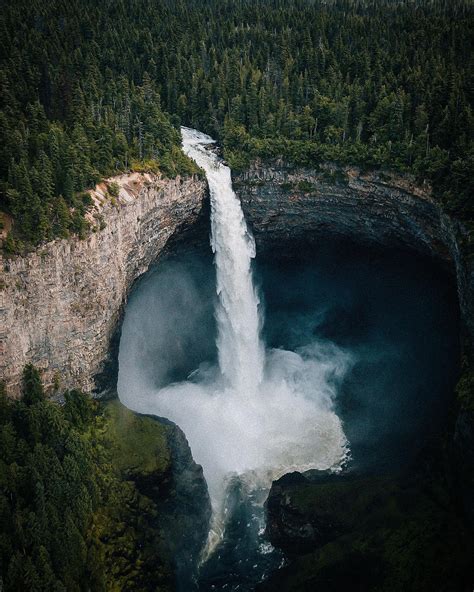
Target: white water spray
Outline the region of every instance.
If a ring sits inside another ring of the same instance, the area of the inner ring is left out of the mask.
[[[164,416],[178,424],[187,436],[195,460],[203,466],[214,509],[214,537],[210,537],[209,551],[223,531],[225,511],[223,507],[226,485],[231,476],[237,474],[251,487],[269,487],[272,480],[289,471],[315,469],[338,469],[347,456],[347,442],[339,419],[332,408],[337,389],[351,362],[347,354],[330,343],[316,341],[294,352],[278,349],[265,352],[260,335],[259,299],[252,280],[251,262],[255,255],[255,243],[248,231],[240,204],[232,188],[230,171],[208,147],[214,142],[210,137],[188,128],[182,128],[184,150],[206,172],[211,194],[211,242],[215,257],[217,285],[216,315],[218,332],[217,343],[219,368],[208,371],[196,370],[187,381],[157,389],[142,371],[141,360],[146,343],[143,337],[151,323],[158,333],[168,326],[174,303],[173,298],[154,309],[129,306],[125,317],[120,348],[118,392],[123,403],[136,411]],[[168,338],[172,338],[174,327],[169,325]],[[188,300],[193,302],[193,291],[189,288]],[[186,282],[179,282],[185,291]]]

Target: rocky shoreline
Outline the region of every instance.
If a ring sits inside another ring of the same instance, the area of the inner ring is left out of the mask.
[[[406,468],[402,473],[386,475],[329,474],[307,475],[296,473],[286,475],[273,484],[267,502],[267,533],[272,543],[286,553],[289,561],[283,569],[273,575],[256,590],[264,592],[277,589],[283,592],[317,589],[323,592],[342,589],[365,590],[467,590],[472,582],[470,568],[472,560],[472,535],[462,516],[451,500],[451,485],[441,469],[442,461],[434,451],[425,451],[424,458],[419,460],[418,466]]]

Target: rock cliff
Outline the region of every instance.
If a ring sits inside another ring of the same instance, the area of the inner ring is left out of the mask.
[[[302,249],[307,253],[311,251],[311,243],[324,240],[329,237],[392,248],[404,248],[430,256],[452,271],[456,281],[463,326],[462,331],[474,344],[474,261],[466,255],[466,249],[462,246],[468,234],[460,223],[447,216],[433,198],[429,187],[419,187],[409,177],[381,172],[365,172],[353,167],[339,167],[327,164],[315,169],[292,168],[279,161],[262,166],[257,163],[249,170],[234,177],[234,184],[241,200],[246,217],[253,231],[260,255],[267,253],[272,257],[288,257]],[[466,514],[474,525],[474,440],[473,411],[464,403],[454,410],[451,426],[453,437],[450,441],[450,464],[456,467],[458,487]],[[473,355],[474,348],[465,348],[465,357]]]
[[[29,361],[42,369],[45,386],[60,391],[72,387],[98,392],[110,356],[112,339],[119,327],[124,305],[134,281],[155,262],[167,245],[183,236],[184,229],[194,227],[193,240],[208,239],[201,226],[207,189],[205,182],[197,178],[165,180],[153,175],[135,173],[114,178],[119,187],[119,195],[112,199],[105,183],[91,193],[95,205],[90,218],[96,229],[85,240],[74,238],[54,241],[27,255],[0,260],[2,275],[0,283],[0,374],[12,395],[19,394],[22,369]],[[283,257],[329,236],[382,246],[407,248],[435,258],[455,274],[464,325],[472,340],[474,336],[474,263],[464,254],[463,243],[465,232],[461,225],[444,214],[431,195],[429,187],[417,187],[409,178],[377,172],[366,173],[356,168],[325,165],[316,170],[290,168],[279,162],[255,167],[234,177],[234,183],[260,252]],[[332,543],[333,537],[363,537],[363,525],[336,525],[307,507],[315,499],[320,500],[323,483],[300,483],[300,478],[274,485],[268,508],[272,514],[268,530],[275,544],[299,550],[304,555],[317,544],[321,549]],[[459,486],[467,513],[471,518],[474,481],[472,411],[460,410],[453,426],[453,439]],[[196,466],[188,464],[182,433],[172,433],[170,443],[185,495],[202,485],[202,475]],[[430,499],[423,507],[415,508],[420,525],[431,512]],[[308,560],[312,566],[316,560],[324,567],[325,557],[320,550]],[[379,561],[392,562],[392,550],[388,548]],[[280,589],[291,589],[293,572],[288,574],[288,586]],[[314,582],[314,571],[312,567],[308,573],[308,581]],[[405,498],[406,492],[397,490],[397,500]],[[408,541],[411,535],[403,531],[399,536]],[[346,504],[345,491],[340,490],[341,500]],[[450,524],[451,516],[446,516],[446,530]],[[334,573],[340,573],[340,565],[334,565]],[[344,552],[345,538],[338,543]],[[327,547],[329,558],[334,547]]]
[[[124,302],[132,284],[158,257],[169,240],[180,238],[183,227],[195,227],[202,211],[206,189],[205,182],[196,178],[164,180],[154,176],[135,173],[114,178],[121,190],[116,200],[107,195],[107,185],[98,186],[92,194],[95,204],[91,221],[96,223],[96,231],[85,240],[75,238],[51,242],[29,255],[0,261],[3,268],[0,314],[2,321],[0,352],[0,371],[12,393],[18,392],[22,366],[31,361],[42,369],[46,386],[52,386],[59,375],[63,377],[62,388],[78,385],[87,390],[98,389],[97,377],[103,370],[110,348],[111,338],[118,326]],[[268,251],[283,257],[299,248],[330,236],[390,247],[404,247],[432,256],[455,273],[463,318],[470,335],[474,337],[474,265],[463,255],[462,242],[465,233],[458,223],[446,216],[432,197],[429,187],[420,187],[407,177],[380,172],[365,173],[356,168],[323,165],[316,169],[290,168],[280,161],[263,166],[256,164],[249,170],[234,177],[234,183],[261,253]]]
[[[456,273],[460,304],[464,321],[471,335],[474,336],[474,309],[472,295],[474,291],[474,266],[462,253],[461,244],[464,232],[460,225],[445,215],[432,197],[429,186],[419,187],[408,176],[392,175],[380,171],[365,173],[355,167],[339,167],[327,164],[315,169],[291,168],[280,162],[263,166],[255,165],[249,170],[234,177],[234,183],[248,221],[253,230],[260,253],[271,250],[273,256],[285,256],[285,252],[293,251],[329,237],[388,247],[407,248],[433,257]]]
[[[202,210],[206,192],[206,184],[197,178],[165,180],[155,175],[134,173],[111,179],[119,188],[118,197],[110,197],[105,182],[90,193],[94,203],[90,218],[95,230],[85,239],[73,238],[53,241],[27,255],[1,260],[2,284],[0,311],[0,375],[5,380],[8,392],[14,396],[19,394],[23,366],[30,362],[41,368],[46,388],[61,390],[72,387],[93,391],[99,388],[98,375],[104,371],[112,337],[119,324],[124,304],[132,284],[157,259],[170,238],[196,222]]]

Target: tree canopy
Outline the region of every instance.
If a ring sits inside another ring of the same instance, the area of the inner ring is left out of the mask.
[[[168,447],[166,427],[150,418],[134,414],[117,403],[103,406],[77,390],[66,392],[64,404],[60,405],[45,398],[40,375],[35,367],[28,365],[24,371],[23,398],[16,401],[9,399],[0,383],[0,524],[0,588],[6,592],[30,591],[35,592],[102,592],[106,590],[159,590],[165,592],[173,588],[173,560],[166,537],[167,532],[161,521],[160,505],[166,497],[166,484],[169,479],[170,452]],[[155,492],[142,491],[139,479],[151,474],[156,483]]]
[[[80,192],[107,175],[144,166],[172,175],[192,170],[180,154],[178,124],[190,125],[212,134],[223,143],[226,156],[233,167],[246,167],[252,158],[282,156],[292,163],[311,166],[324,160],[409,171],[432,181],[439,196],[452,213],[469,220],[474,214],[472,201],[474,152],[473,73],[474,6],[467,0],[292,0],[74,0],[70,2],[27,0],[6,1],[1,14],[0,181],[2,208],[14,216],[15,237],[32,244],[72,232],[85,233],[84,211],[87,205]]]

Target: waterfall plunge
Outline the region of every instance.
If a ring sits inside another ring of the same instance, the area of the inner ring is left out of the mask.
[[[147,344],[144,335],[150,333],[150,325],[157,334],[167,325],[167,339],[174,338],[174,328],[170,319],[176,314],[173,297],[148,307],[129,305],[125,316],[120,347],[118,392],[122,402],[131,409],[168,418],[178,424],[187,436],[195,460],[203,466],[214,509],[214,530],[222,536],[225,512],[223,505],[227,484],[233,475],[237,475],[249,487],[268,488],[274,479],[289,471],[315,469],[338,469],[347,457],[347,442],[339,419],[332,408],[337,389],[351,363],[349,355],[330,343],[316,340],[294,352],[277,349],[265,351],[260,336],[259,300],[252,279],[251,262],[255,255],[255,243],[248,231],[239,201],[232,189],[230,171],[208,147],[214,142],[210,137],[191,129],[182,128],[184,150],[206,172],[211,194],[211,244],[215,255],[217,300],[215,309],[219,368],[198,368],[186,381],[157,388],[144,371],[142,361]],[[191,289],[187,297],[188,306],[184,314],[192,316],[193,293]],[[184,280],[179,282],[179,292],[190,289]]]
[[[240,204],[232,188],[230,169],[221,162],[215,154],[205,148],[215,142],[209,136],[188,128],[182,128],[183,146],[185,153],[189,156],[205,171],[211,194],[211,243],[215,258],[218,301],[216,311],[218,326],[218,353],[220,370],[233,391],[249,398],[254,396],[263,379],[264,359],[264,350],[260,338],[259,300],[252,280],[251,261],[255,256],[255,243],[253,237],[249,234]]]

